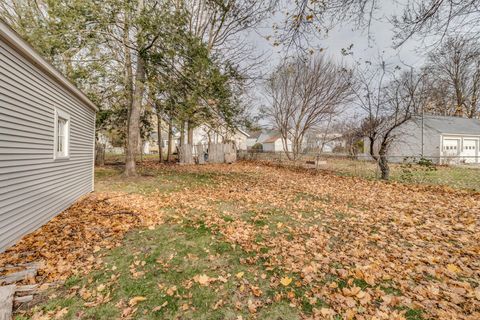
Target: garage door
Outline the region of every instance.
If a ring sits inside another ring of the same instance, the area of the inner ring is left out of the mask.
[[[459,140],[457,139],[444,139],[443,142],[443,151],[445,156],[457,156],[458,154],[459,144]]]
[[[463,141],[463,145],[462,156],[463,156],[466,163],[476,163],[477,161],[477,157],[476,159],[477,153],[477,141],[472,139],[464,139]]]

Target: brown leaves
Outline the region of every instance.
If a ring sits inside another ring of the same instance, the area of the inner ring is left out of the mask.
[[[53,281],[66,278],[78,271],[85,272],[100,266],[103,262],[95,256],[104,248],[109,249],[116,246],[128,230],[139,226],[152,224],[153,222],[160,223],[163,219],[158,213],[156,204],[139,195],[118,193],[112,194],[91,194],[80,200],[41,228],[25,237],[16,245],[0,255],[0,265],[25,263],[33,261],[44,260],[42,281]],[[131,211],[142,212],[138,215],[115,214],[124,211]]]
[[[205,274],[200,274],[202,275],[198,275],[194,276],[193,280],[199,284],[203,286],[207,286],[212,282],[216,281],[216,279],[210,277]]]
[[[93,195],[80,202],[0,257],[0,263],[37,260],[40,256],[47,262],[43,271],[48,279],[64,278],[76,270],[87,270],[102,265],[101,254],[119,244],[125,232],[139,226],[152,229],[171,208],[177,209],[168,216],[172,223],[200,222],[229,244],[228,249],[244,255],[240,259],[246,271],[215,277],[200,273],[184,284],[171,284],[160,287],[167,296],[179,297],[177,286],[188,288],[195,283],[202,287],[213,286],[218,291],[226,281],[237,282],[236,300],[233,304],[226,296],[217,300],[212,308],[232,307],[255,314],[259,313],[264,304],[286,301],[306,318],[302,305],[308,302],[314,319],[405,319],[406,310],[423,310],[426,319],[477,319],[480,308],[479,266],[478,262],[480,229],[476,212],[480,212],[480,199],[478,195],[441,188],[378,182],[321,173],[312,174],[302,170],[292,171],[280,168],[239,163],[229,166],[216,165],[172,167],[168,169],[182,174],[215,173],[215,183],[189,187],[169,194],[157,193],[147,198],[136,195]],[[89,291],[83,288],[78,292],[86,303],[95,304],[109,292],[109,288],[99,285]],[[132,279],[143,278],[144,267],[141,260],[135,260],[129,268]],[[124,318],[132,317],[141,300],[119,306]],[[160,258],[155,266],[167,272],[172,267],[171,258]],[[110,213],[121,210],[134,211],[136,216]],[[255,275],[251,274],[250,265],[264,268]],[[182,302],[180,311],[190,310],[193,306]],[[189,253],[185,259],[196,262],[199,257]],[[216,257],[211,250],[209,258],[214,266]],[[22,252],[34,251],[33,256],[23,257]],[[159,305],[153,310],[160,310],[167,305]],[[264,284],[272,294],[266,294]]]

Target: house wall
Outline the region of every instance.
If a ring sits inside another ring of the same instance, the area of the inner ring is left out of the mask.
[[[262,144],[264,153],[265,152],[283,152],[285,151],[282,143],[282,139],[278,139],[273,143],[274,142],[264,143]],[[290,151],[292,150],[291,143],[292,142],[288,141],[287,146],[288,151]]]
[[[409,160],[418,160],[422,155],[422,129],[421,122],[410,121],[394,131],[395,139],[389,152],[390,161],[395,162],[400,162],[404,161],[405,157],[409,157]],[[423,133],[423,157],[431,160],[436,163],[439,163],[440,151],[440,133],[428,127],[424,126]]]
[[[421,157],[422,153],[422,132],[421,123],[413,121],[409,121],[392,132],[392,136],[394,139],[388,152],[388,160],[391,162],[399,162],[417,160]],[[423,157],[430,159],[435,163],[438,163],[440,159],[440,133],[427,127],[424,127],[423,134]],[[366,137],[364,140],[364,152],[370,160],[369,149],[369,141]],[[375,147],[376,152],[378,152],[379,147],[377,144]]]
[[[247,136],[244,134],[240,132],[236,132],[232,139],[235,141],[235,145],[238,151],[239,150],[247,150]]]
[[[46,75],[42,71],[0,38],[0,253],[23,236],[39,227],[68,207],[79,197],[93,190],[95,111],[79,100],[56,81]],[[54,121],[55,107],[70,116],[70,126],[69,159],[54,160]]]
[[[205,125],[197,127],[193,130],[193,145],[202,144],[209,144],[209,134],[211,143],[223,143],[225,139],[225,135],[230,140],[234,140],[237,150],[247,150],[247,136],[240,131],[236,131],[234,135],[227,134],[226,132],[221,134],[215,132]]]

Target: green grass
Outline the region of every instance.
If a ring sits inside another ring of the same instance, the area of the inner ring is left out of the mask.
[[[444,166],[436,166],[434,171],[423,166],[417,165],[404,165],[391,162],[390,167],[391,171],[390,176],[391,180],[404,183],[410,183],[436,185],[444,185],[456,188],[480,191],[480,167]],[[319,167],[321,169],[328,170],[333,172],[338,175],[345,176],[355,176],[370,179],[377,179],[380,175],[379,171],[375,163],[364,161],[358,161],[343,159],[328,159],[326,164]]]
[[[91,273],[87,278],[72,277],[66,281],[61,292],[56,292],[56,297],[36,309],[48,312],[68,308],[68,312],[62,319],[76,319],[78,314],[82,314],[85,319],[112,319],[120,317],[122,310],[128,307],[128,301],[134,297],[141,296],[147,299],[137,304],[133,319],[172,319],[180,317],[184,319],[236,319],[241,314],[246,320],[249,315],[247,304],[248,299],[257,299],[245,284],[243,291],[239,288],[245,283],[257,286],[264,292],[268,292],[268,280],[263,280],[257,275],[262,271],[256,266],[247,266],[239,263],[246,254],[239,249],[234,250],[231,245],[216,238],[209,229],[201,225],[179,225],[164,224],[156,229],[132,232],[120,247],[108,252],[102,270]],[[278,315],[288,315],[288,319],[299,319],[298,312],[283,300],[269,304],[258,310],[263,319],[278,319]],[[194,276],[205,274],[212,278],[224,277],[226,281],[215,281],[206,286],[202,286],[194,281]],[[106,296],[108,294],[112,300],[86,308],[85,303],[94,301],[98,295]],[[93,294],[85,301],[78,292],[82,288]],[[214,310],[214,306],[221,301],[222,306]],[[240,278],[234,276],[240,272],[245,274]],[[176,290],[171,293],[167,290],[175,286]],[[102,291],[98,291],[99,286],[106,286]],[[140,277],[131,271],[141,272]]]
[[[139,176],[135,178],[131,178],[127,179],[122,176],[122,167],[118,166],[116,167],[104,167],[96,168],[95,173],[96,182],[95,186],[95,190],[99,192],[106,191],[121,191],[131,193],[149,194],[155,192],[174,192],[189,187],[195,187],[211,183],[216,175],[212,173],[201,173],[173,172],[165,169],[147,168],[142,168],[138,170]]]

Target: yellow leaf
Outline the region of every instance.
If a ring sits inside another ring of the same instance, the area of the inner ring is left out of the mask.
[[[458,273],[461,272],[461,269],[456,266],[457,265],[452,264],[448,264],[447,266],[447,270],[450,272],[454,273]]]
[[[241,278],[243,277],[244,273],[245,272],[240,272],[236,274],[236,277],[240,279]]]
[[[146,299],[146,297],[141,296],[137,296],[129,300],[129,305],[133,307],[134,306],[139,302],[145,301]]]
[[[105,285],[103,284],[99,284],[101,285],[97,286],[97,291],[100,292],[104,290],[105,289]]]
[[[207,275],[203,274],[202,275],[198,275],[194,277],[194,281],[198,282],[201,285],[208,285],[211,280]]]
[[[292,282],[292,278],[288,277],[283,277],[280,281],[280,282],[283,286],[287,286]]]

